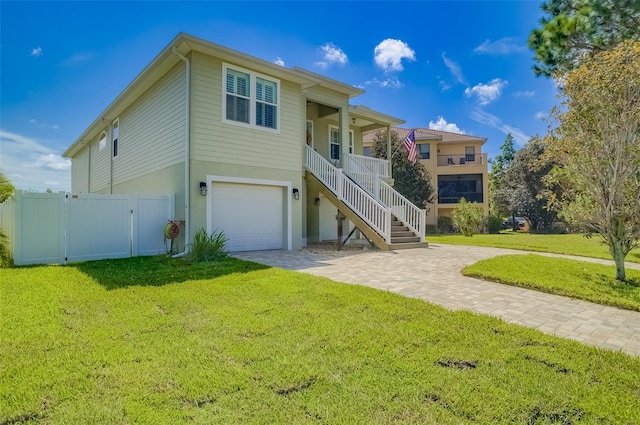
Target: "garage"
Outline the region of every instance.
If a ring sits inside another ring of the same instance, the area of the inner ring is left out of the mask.
[[[265,184],[254,184],[211,181],[210,215],[211,231],[222,230],[228,239],[227,247],[228,251],[241,251],[279,249],[285,248],[285,208],[284,195],[285,191],[283,187]]]

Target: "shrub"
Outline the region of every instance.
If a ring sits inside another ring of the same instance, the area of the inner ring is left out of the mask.
[[[427,224],[426,227],[426,233],[429,234],[433,235],[438,233],[438,229],[437,225],[433,225]]]
[[[197,263],[217,260],[227,255],[227,251],[225,250],[228,239],[222,231],[213,233],[209,236],[203,227],[195,235],[187,258],[190,262]]]
[[[503,219],[501,217],[494,215],[489,215],[486,219],[486,225],[488,233],[493,234],[497,234],[502,228],[503,223]]]
[[[0,227],[0,267],[9,267],[12,265],[11,254],[9,247],[9,242],[8,238],[4,233]]]
[[[455,224],[465,236],[472,236],[473,234],[478,232],[483,224],[484,219],[483,212],[480,206],[476,202],[470,203],[463,198],[461,198],[459,205],[453,210],[453,220]]]
[[[442,217],[438,217],[438,224],[437,226],[439,233],[453,233],[453,221],[451,217],[445,216],[440,216]]]

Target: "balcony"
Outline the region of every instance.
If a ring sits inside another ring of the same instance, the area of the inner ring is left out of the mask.
[[[485,165],[487,161],[486,153],[478,154],[467,154],[462,153],[458,154],[438,155],[437,158],[437,166],[472,166]]]
[[[452,193],[445,193],[438,196],[438,204],[452,204],[459,203],[463,197],[467,202],[472,202],[483,203],[483,192],[454,192]]]

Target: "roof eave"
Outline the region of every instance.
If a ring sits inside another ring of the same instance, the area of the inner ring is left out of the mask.
[[[303,88],[319,84],[320,80],[293,70],[207,41],[184,33],[179,33],[135,78],[98,116],[62,155],[66,157],[72,157],[108,124],[112,122],[123,111],[158,80],[172,67],[179,62],[179,58],[173,53],[174,47],[181,55],[187,55],[191,50],[213,55],[240,66],[245,66],[294,83],[300,84]]]

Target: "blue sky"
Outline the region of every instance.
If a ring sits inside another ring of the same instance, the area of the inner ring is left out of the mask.
[[[405,127],[431,127],[489,138],[483,149],[494,157],[509,131],[514,135],[518,148],[532,136],[546,133],[546,124],[541,120],[557,102],[555,82],[533,76],[533,54],[526,46],[527,37],[541,17],[540,1],[359,2],[125,2],[18,2],[0,1],[0,168],[19,189],[43,190],[70,190],[70,162],[59,155],[180,31],[289,67],[298,66],[367,90],[351,101],[406,120]]]

